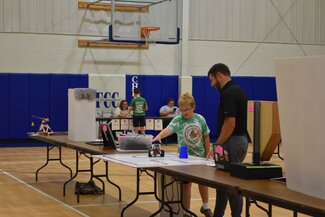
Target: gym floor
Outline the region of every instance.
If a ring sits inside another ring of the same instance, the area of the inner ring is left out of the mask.
[[[66,194],[64,198],[62,188],[65,181],[69,179],[69,171],[57,162],[50,162],[39,174],[39,179],[37,183],[35,180],[35,171],[45,163],[46,155],[46,147],[18,147],[16,148],[1,148],[0,157],[0,187],[1,191],[0,198],[0,216],[31,216],[35,217],[40,216],[54,217],[93,216],[118,217],[124,206],[134,199],[136,186],[136,169],[112,163],[109,164],[109,173],[111,180],[119,185],[122,191],[122,201],[118,201],[118,190],[106,181],[106,195],[82,195],[78,205],[74,189],[76,180],[80,182],[87,182],[89,178],[89,173],[79,173],[76,179],[67,185]],[[143,195],[139,197],[138,202],[125,211],[125,216],[148,216],[157,210],[159,205],[152,195]],[[196,184],[193,184],[192,193],[191,210],[200,216],[199,210],[201,205],[200,195]],[[67,148],[63,148],[63,162],[74,170],[75,168],[75,151]],[[141,179],[141,190],[152,190],[152,179],[147,175],[143,175]],[[289,217],[293,215],[291,211],[276,207],[273,207],[273,216]],[[263,217],[268,215],[253,204],[251,207],[251,216],[258,217]],[[215,200],[215,190],[210,188],[210,206],[213,211]],[[88,159],[81,156],[80,168],[88,168]],[[273,155],[271,162],[282,165],[283,167],[283,162],[277,155]],[[96,173],[104,172],[104,162],[95,168]],[[172,150],[177,150],[177,145],[163,146],[163,149]],[[250,147],[245,161],[249,162],[251,159],[252,147]],[[51,152],[52,157],[57,156],[58,152],[55,147]],[[228,205],[225,216],[231,216]],[[260,203],[262,206],[267,207],[266,204]],[[299,214],[299,216],[307,216],[305,215]],[[101,183],[97,183],[99,187]]]

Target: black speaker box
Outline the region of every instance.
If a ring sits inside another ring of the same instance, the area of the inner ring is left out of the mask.
[[[274,178],[281,177],[283,176],[282,172],[282,168],[278,165],[267,163],[254,164],[250,163],[235,163],[230,165],[230,174],[233,176],[245,179],[269,179]]]

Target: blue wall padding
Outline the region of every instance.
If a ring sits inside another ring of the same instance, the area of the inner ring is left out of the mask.
[[[49,88],[50,92],[50,125],[53,131],[60,132],[66,132],[68,129],[68,88],[88,88],[88,75],[68,74],[50,74],[50,84]]]
[[[192,79],[193,88],[192,93],[194,98],[196,102],[196,107],[195,112],[200,114],[204,116],[206,120],[211,132],[210,135],[212,136],[216,134],[216,120],[217,106],[219,102],[219,93],[216,92],[215,88],[211,88],[210,82],[207,76],[193,76]]]
[[[254,99],[257,100],[276,101],[277,101],[276,86],[276,82],[275,77],[255,77],[254,82]]]
[[[247,96],[249,100],[253,100],[254,98],[254,88],[255,90],[254,83],[255,83],[254,80],[258,78],[254,77],[244,76],[239,76],[237,77],[233,77],[233,79],[235,82],[237,84],[242,87],[247,95]]]
[[[141,90],[141,94],[146,100],[148,104],[149,109],[146,113],[147,116],[158,116],[159,114],[158,112],[161,105],[162,93],[162,84],[161,79],[162,81],[162,76],[148,75],[144,77],[144,84]]]
[[[2,104],[0,114],[0,139],[6,140],[11,139],[27,139],[27,132],[34,132],[38,130],[41,120],[31,117],[34,115],[41,117],[46,117],[50,118],[50,126],[55,131],[67,131],[68,121],[68,88],[73,88],[77,87],[86,88],[88,87],[88,75],[86,74],[81,75],[71,74],[51,74],[47,73],[42,74],[30,73],[0,73],[0,96],[2,100]],[[32,122],[34,122],[34,126],[32,126]]]
[[[145,114],[148,116],[159,116],[159,111],[160,107],[166,104],[168,98],[174,98],[176,103],[178,99],[178,76],[174,76],[142,75],[126,75],[126,100],[130,103],[132,99],[132,77],[137,76],[136,80],[139,88],[141,89],[141,94],[147,101],[149,108],[148,112]]]
[[[178,76],[162,76],[162,92],[161,105],[166,105],[169,98],[173,98],[175,101],[175,105],[178,105],[178,100],[179,90],[178,83],[179,85],[179,80]]]
[[[50,84],[49,88],[50,92],[50,125],[53,131],[60,132],[66,132],[68,129],[68,88],[84,88],[88,87],[88,75],[68,74],[50,74]]]
[[[9,74],[9,123],[8,127],[9,131],[9,139],[26,138],[26,134],[28,129],[31,123],[29,113],[30,115],[30,99],[29,101],[30,95],[30,74]]]
[[[205,80],[208,79],[204,76],[194,76],[196,77],[192,77],[192,83],[193,87],[192,94],[194,98],[196,103],[196,107],[195,112],[201,114],[205,114],[205,110],[206,104],[205,105],[206,96],[205,98],[206,89],[204,85],[205,85]]]
[[[51,74],[50,77],[50,125],[53,131],[60,132],[67,131],[66,122],[67,124],[68,116],[68,97],[69,79],[69,75],[63,74]]]
[[[69,77],[70,75],[69,84],[69,88],[88,88],[89,79],[87,78],[89,78],[88,74],[70,74]]]
[[[8,129],[9,123],[9,78],[9,74],[7,73],[0,73],[0,97],[1,101],[0,110],[0,139],[8,139],[9,137],[9,127]]]
[[[41,119],[33,118],[32,115],[33,115],[44,118],[49,117],[50,117],[50,112],[49,114],[50,108],[50,92],[49,88],[50,84],[50,75],[48,74],[36,74],[34,75],[30,75],[30,120],[31,118],[30,123],[34,122],[34,126],[30,125],[29,132],[37,132],[39,127],[41,123]]]
[[[217,123],[216,119],[210,118],[210,115],[216,115],[217,111],[217,107],[219,103],[219,100],[220,94],[216,92],[215,88],[212,88],[210,82],[208,78],[205,81],[205,95],[206,99],[205,104],[205,114],[209,114],[206,118],[206,120],[210,129],[211,132],[216,132],[217,127]]]
[[[0,73],[0,95],[2,102],[0,114],[0,139],[23,139],[27,138],[26,132],[38,130],[40,122],[32,118],[32,115],[50,118],[50,125],[53,131],[67,131],[68,125],[68,88],[87,88],[89,83],[87,74],[53,74],[15,73]],[[129,103],[132,98],[132,77],[137,76],[137,83],[148,103],[149,109],[146,116],[158,116],[160,107],[166,104],[167,98],[174,98],[177,104],[179,91],[178,82],[178,76],[142,75],[126,75],[126,98]],[[219,95],[214,88],[211,87],[210,82],[207,76],[193,76],[193,95],[196,101],[196,112],[202,114],[206,119],[211,131],[210,135],[213,137],[217,135],[216,129],[217,119],[217,106],[219,102]],[[242,86],[250,100],[277,100],[275,81],[275,77],[234,77],[235,82]],[[31,121],[35,121],[35,127],[31,126]]]

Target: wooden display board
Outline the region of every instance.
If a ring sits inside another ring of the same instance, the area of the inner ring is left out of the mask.
[[[260,127],[260,145],[261,161],[269,161],[273,154],[278,144],[280,143],[281,139],[280,127],[279,118],[278,106],[277,102],[273,101],[261,101]],[[248,101],[247,129],[250,137],[253,141],[254,135],[254,101]]]

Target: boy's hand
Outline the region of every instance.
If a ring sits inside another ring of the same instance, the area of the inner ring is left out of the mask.
[[[209,152],[207,153],[206,157],[207,161],[209,159],[213,159],[214,158],[213,154],[214,156],[213,149],[212,148],[214,147],[211,147]]]
[[[156,137],[152,139],[151,143],[153,143],[157,141],[161,144],[162,143],[160,138],[156,138],[159,136],[156,136]]]

